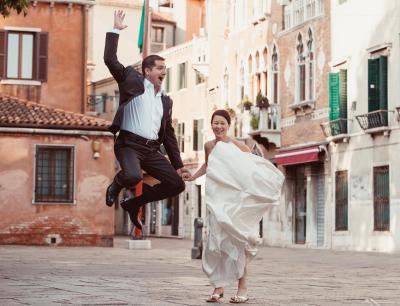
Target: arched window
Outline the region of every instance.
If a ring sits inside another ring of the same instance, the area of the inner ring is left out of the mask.
[[[239,78],[239,85],[240,99],[240,103],[243,100],[244,96],[244,64],[242,60],[240,67]]]
[[[313,101],[314,97],[314,65],[314,49],[313,38],[311,29],[309,29],[308,32],[308,39],[307,43],[308,55],[308,99]]]
[[[252,55],[249,55],[248,62],[248,72],[247,77],[248,87],[247,92],[248,94],[250,99],[253,100],[254,97],[253,92],[254,85],[253,80],[253,73],[254,75],[253,66],[253,60]]]
[[[253,72],[252,65],[253,67],[253,60],[251,55],[249,55],[248,62],[248,72],[250,76]]]
[[[229,100],[229,79],[228,70],[226,67],[225,70],[223,78],[223,102],[229,105],[230,105]]]
[[[272,70],[273,76],[272,83],[272,100],[274,104],[278,104],[278,84],[279,80],[278,71],[278,56],[276,48],[276,45],[273,46],[273,51],[271,59],[272,63]]]
[[[264,48],[263,53],[264,66],[264,70],[267,70],[268,58],[268,52],[267,48]]]
[[[260,67],[261,69],[260,64],[260,59],[259,52],[257,51],[255,56],[255,60],[256,68],[255,66],[256,72],[259,72],[261,70]]]
[[[297,39],[297,48],[296,46],[297,52],[297,85],[297,102],[305,101],[306,97],[306,70],[304,52],[304,48],[303,43],[302,36],[299,32]]]

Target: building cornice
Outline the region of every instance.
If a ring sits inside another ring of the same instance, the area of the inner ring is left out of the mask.
[[[107,131],[101,131],[78,129],[64,130],[66,129],[57,129],[35,128],[12,127],[11,127],[0,127],[0,133],[7,133],[28,134],[51,135],[57,135],[80,136],[84,135],[89,136],[102,136],[111,138],[115,136]]]
[[[61,4],[65,4],[72,5],[76,4],[77,5],[88,6],[92,6],[96,4],[96,1],[94,0],[33,0],[31,1],[32,5],[32,6],[36,6],[38,2],[43,3],[49,3],[50,5]]]

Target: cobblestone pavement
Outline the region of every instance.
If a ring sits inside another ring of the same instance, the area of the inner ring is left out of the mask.
[[[210,305],[204,301],[212,291],[207,279],[201,269],[201,262],[190,258],[192,242],[188,240],[168,239],[152,239],[152,250],[128,250],[126,238],[117,237],[113,248],[79,247],[46,247],[0,246],[0,306],[17,305],[163,305]],[[400,256],[374,253],[338,252],[297,248],[293,249],[262,247],[258,255],[249,267],[249,305],[400,305]],[[235,284],[225,289],[224,304],[229,304],[229,297],[235,293]]]

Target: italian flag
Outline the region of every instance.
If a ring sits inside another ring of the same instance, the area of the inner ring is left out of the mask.
[[[138,39],[137,45],[140,50],[140,52],[143,52],[144,35],[145,25],[145,14],[146,0],[143,0],[143,3],[141,15],[140,29]]]

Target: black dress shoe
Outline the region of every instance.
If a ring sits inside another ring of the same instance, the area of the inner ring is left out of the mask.
[[[134,199],[129,199],[121,202],[120,205],[123,209],[127,211],[129,215],[131,221],[134,225],[134,226],[140,230],[142,230],[142,223],[138,215],[139,215],[140,205],[134,205],[137,203],[134,203]]]
[[[108,187],[106,191],[106,205],[111,207],[114,203],[118,196],[120,191],[121,191],[122,187],[114,181],[108,186]]]

